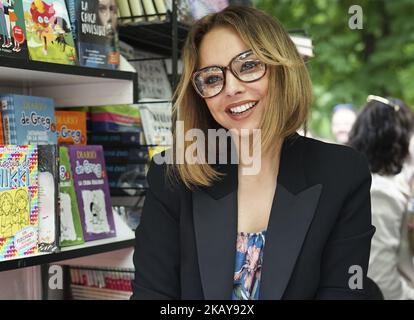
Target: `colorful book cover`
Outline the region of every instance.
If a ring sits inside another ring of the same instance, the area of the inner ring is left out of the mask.
[[[59,179],[58,174],[58,152],[57,145],[38,145],[38,175],[39,197],[39,252],[56,252],[59,247],[59,235],[60,231],[59,214],[60,210],[59,203],[59,194],[58,183]]]
[[[91,131],[99,131],[122,132],[138,132],[142,130],[141,120],[140,113],[138,105],[108,105],[106,106],[100,106],[91,108],[90,113],[91,127]]]
[[[29,51],[30,60],[71,65],[77,64],[77,56],[70,22],[66,5],[64,0],[22,0],[25,20],[27,44]]]
[[[59,111],[55,111],[57,127],[58,139],[58,144],[87,144],[87,133],[86,116],[86,112],[76,111]]]
[[[85,241],[88,241],[112,237],[116,235],[107,175],[102,146],[94,145],[68,145],[69,155],[74,182],[82,224],[84,237]]]
[[[31,255],[38,252],[38,151],[36,146],[23,146],[10,145],[6,146],[0,146],[0,260]]]
[[[120,56],[119,42],[117,28],[117,6],[115,0],[67,0],[70,19],[76,41],[79,61],[80,65],[90,67],[109,69],[115,70],[119,68]]]
[[[54,104],[52,99],[43,97],[28,96],[22,95],[8,94],[0,95],[0,101],[3,115],[4,139],[5,144],[15,144],[19,145],[32,144],[57,144],[56,123],[54,113]]]
[[[16,58],[28,59],[28,52],[25,31],[25,25],[23,11],[23,5],[22,0],[0,0],[0,34],[1,38],[0,47],[0,56],[4,56]]]
[[[68,149],[64,146],[59,146],[59,188],[60,210],[60,244],[62,247],[81,244],[84,243],[82,227],[78,205],[77,197],[74,185],[73,176],[70,163]]]

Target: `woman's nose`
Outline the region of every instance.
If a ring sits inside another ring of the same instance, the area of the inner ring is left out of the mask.
[[[225,94],[229,96],[233,96],[240,93],[244,92],[245,88],[243,82],[236,78],[233,74],[228,68],[226,71],[225,89],[224,87],[224,90]]]

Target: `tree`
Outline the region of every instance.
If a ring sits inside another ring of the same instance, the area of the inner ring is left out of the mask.
[[[314,89],[314,102],[309,123],[310,129],[317,135],[323,137],[330,137],[330,119],[333,106],[339,103],[353,103],[358,109],[364,105],[367,95],[372,94],[397,97],[403,100],[410,106],[414,107],[414,37],[414,20],[411,15],[414,10],[414,2],[410,0],[367,0],[363,1],[345,0],[255,0],[255,6],[267,12],[279,20],[287,30],[296,29],[304,29],[313,40],[315,56],[308,63]],[[349,26],[349,21],[352,15],[347,12],[354,3],[362,7],[363,17],[363,28],[352,30]]]

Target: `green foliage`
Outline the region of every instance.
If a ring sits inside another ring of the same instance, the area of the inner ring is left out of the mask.
[[[330,137],[330,119],[333,106],[339,103],[352,103],[359,108],[364,105],[367,95],[372,94],[397,97],[403,100],[410,106],[414,108],[414,20],[411,16],[414,11],[414,1],[408,0],[255,0],[255,6],[267,12],[278,19],[284,25],[287,30],[298,29],[304,29],[313,40],[315,56],[308,63],[309,68],[314,88],[314,103],[309,125],[310,130],[317,135],[325,138]],[[355,4],[361,6],[363,11],[363,30],[350,30],[348,22],[352,15],[348,13],[349,8]]]

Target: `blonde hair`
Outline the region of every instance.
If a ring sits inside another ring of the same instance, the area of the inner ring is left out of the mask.
[[[275,144],[276,139],[285,138],[293,134],[304,124],[309,111],[312,99],[311,83],[305,63],[288,34],[277,20],[262,11],[248,7],[231,6],[220,12],[211,14],[197,21],[191,28],[182,51],[183,71],[181,78],[173,97],[173,142],[176,147],[176,134],[175,125],[176,121],[184,121],[184,131],[195,128],[202,130],[207,137],[208,129],[221,128],[219,124],[213,119],[205,102],[196,92],[192,86],[191,79],[193,72],[197,69],[199,56],[199,46],[204,36],[215,27],[230,27],[234,29],[246,45],[253,50],[257,57],[267,65],[269,74],[269,85],[266,110],[266,115],[261,118],[261,132],[262,150],[266,152]],[[208,163],[192,164],[179,164],[175,163],[167,166],[167,176],[182,182],[190,189],[194,186],[210,186],[215,180],[219,179],[221,174]],[[184,141],[184,152],[192,142]]]

